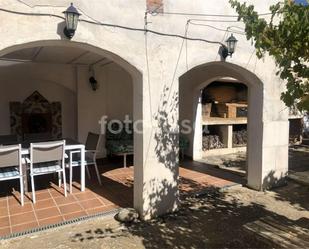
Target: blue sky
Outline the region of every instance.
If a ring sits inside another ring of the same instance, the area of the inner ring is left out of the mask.
[[[306,5],[308,5],[308,4],[307,0],[295,0],[295,3]]]

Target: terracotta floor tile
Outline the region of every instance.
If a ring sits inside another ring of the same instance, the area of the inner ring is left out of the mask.
[[[46,199],[44,200],[38,201],[34,204],[33,205],[34,209],[37,210],[53,207],[57,206],[56,205],[52,198],[48,199]]]
[[[73,186],[72,191],[73,194],[80,193],[81,191],[80,187]],[[69,187],[68,190],[69,192]]]
[[[101,202],[103,206],[109,204],[107,200],[102,196],[97,196],[97,199]]]
[[[48,199],[52,198],[51,197],[50,193],[47,191],[43,191],[45,192],[40,192],[36,193],[38,192],[35,193],[36,199],[36,201],[40,201]],[[32,199],[32,194],[31,197]]]
[[[32,203],[25,203],[24,206],[18,205],[11,206],[9,207],[9,211],[10,215],[14,215],[24,213],[33,211]]]
[[[66,198],[65,196],[54,198],[54,199],[57,204],[57,205],[61,206],[59,205],[64,205],[73,203],[77,202],[76,198],[72,195],[69,194]]]
[[[81,187],[80,183],[74,182],[73,181],[72,188],[73,186],[72,191],[74,193],[80,193],[81,191]],[[90,184],[87,180],[87,175],[86,178],[86,186],[93,185],[95,184],[94,182],[90,182]],[[86,187],[85,190],[86,191],[90,191],[89,188]]]
[[[110,204],[112,205],[108,205],[104,207],[104,212],[110,211],[115,209],[119,208],[119,206],[115,204]]]
[[[76,203],[71,203],[73,204],[62,205],[64,206],[59,206],[59,207],[61,214],[67,214],[75,212],[83,211],[83,210],[80,206],[80,205]]]
[[[7,216],[8,214],[8,208],[7,207],[3,207],[1,208],[0,209],[0,217]]]
[[[49,188],[43,188],[45,189],[41,189],[34,191],[37,193],[35,194],[49,193]]]
[[[65,220],[71,220],[75,218],[86,216],[88,214],[84,211],[78,211],[80,212],[69,213],[65,215],[64,216]]]
[[[20,199],[18,197],[18,199],[13,196],[10,196],[9,198],[8,196],[8,200],[9,206],[20,205],[21,205]],[[27,202],[27,200],[25,197],[25,202]]]
[[[59,191],[54,189],[50,189],[50,191],[49,191],[53,198],[62,197],[64,197],[64,191],[63,190],[59,190]]]
[[[12,233],[20,232],[36,228],[37,226],[38,228],[38,223],[36,222],[31,222],[29,223],[22,224],[20,225],[12,226]]]
[[[49,218],[41,220],[39,220],[39,225],[42,226],[50,225],[59,223],[63,221],[63,220],[62,216],[57,216],[55,217]]]
[[[0,208],[1,208],[7,207],[7,197],[4,197],[0,198]]]
[[[11,226],[10,225],[9,217],[7,216],[5,217],[1,217],[0,220],[0,228],[7,227]]]
[[[232,182],[221,180],[222,181],[217,181],[215,184],[215,186],[220,187],[228,186],[233,184],[233,182]]]
[[[29,213],[24,213],[16,215],[14,215],[10,216],[11,224],[12,226],[17,225],[23,224],[24,223],[28,223],[35,222],[36,220],[34,213],[35,212],[27,212]]]
[[[80,189],[81,185],[79,182],[74,181],[72,182],[73,188],[75,188]]]
[[[41,220],[42,219],[46,219],[50,217],[60,216],[60,212],[59,212],[58,208],[54,207],[50,207],[52,208],[49,208],[38,210],[35,211],[37,218],[37,219]]]
[[[73,194],[65,198],[63,188],[59,188],[54,183],[46,185],[46,180],[42,179],[41,186],[39,179],[36,183],[40,190],[36,191],[37,202],[34,206],[34,211],[31,210],[32,200],[31,192],[27,194],[25,207],[21,207],[19,200],[19,191],[12,192],[17,198],[11,195],[11,191],[7,192],[10,196],[6,197],[6,193],[2,193],[2,197],[0,197],[0,235],[11,232],[9,231],[10,222],[8,214],[11,213],[11,224],[14,232],[45,225],[52,224],[82,216],[105,212],[112,210],[120,206],[124,207],[133,206],[133,188],[134,178],[133,167],[123,169],[121,161],[115,163],[111,162],[101,167],[102,182],[102,186],[98,185],[95,173],[91,168],[91,179],[86,179],[86,185],[87,187],[85,192],[80,191],[79,177],[77,171],[73,189]],[[186,161],[181,164],[185,166],[180,168],[180,183],[179,187],[182,194],[191,193],[201,191],[210,185],[222,187],[233,183],[239,179],[214,168],[201,163]],[[7,210],[8,201],[11,209]],[[12,187],[18,190],[18,186]],[[115,168],[118,164],[119,168]]]
[[[91,193],[93,192],[88,191],[87,192],[83,192],[75,194],[73,195],[78,199],[76,200],[83,201],[93,199],[97,198],[96,197],[95,194]]]
[[[105,212],[109,211],[118,207],[114,206],[112,208],[111,204],[110,206],[102,206],[95,208],[87,209],[86,211],[88,215],[91,215]]]
[[[4,228],[0,228],[0,236],[3,236],[11,234],[10,233],[10,227],[2,227]]]
[[[97,199],[91,199],[93,200],[81,201],[80,203],[84,209],[87,209],[96,208],[104,205]]]

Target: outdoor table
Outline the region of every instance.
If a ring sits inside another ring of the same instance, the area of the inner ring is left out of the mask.
[[[85,145],[78,142],[72,139],[62,139],[66,141],[65,147],[65,151],[69,151],[72,150],[76,151],[80,151],[81,161],[81,191],[85,191]],[[23,157],[31,155],[30,154],[30,142],[26,142],[22,143],[22,151],[21,153]],[[25,164],[23,168],[24,182],[24,186],[25,192],[28,192],[28,186],[27,171],[27,167]],[[46,142],[48,141],[43,141]]]

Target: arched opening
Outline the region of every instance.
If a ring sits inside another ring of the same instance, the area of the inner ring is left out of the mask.
[[[216,158],[223,154],[235,153],[241,151],[246,162],[242,162],[245,167],[246,182],[253,185],[260,181],[262,176],[260,172],[262,160],[263,114],[263,84],[255,75],[247,70],[236,65],[224,62],[212,62],[193,68],[179,78],[179,114],[181,123],[187,120],[191,131],[181,135],[187,138],[189,144],[188,148],[184,151],[185,156],[199,162],[207,162],[206,158],[211,155]],[[235,141],[235,135],[246,133],[245,137],[247,149],[244,146],[240,147],[236,145],[240,142]],[[215,110],[211,114],[210,103],[213,100]],[[218,150],[209,150],[211,146],[223,147]],[[237,111],[237,107],[243,108]],[[208,143],[218,143],[214,145]],[[204,148],[203,145],[203,137],[204,139]]]
[[[133,185],[134,179],[139,178],[141,171],[132,165],[142,166],[143,157],[142,146],[142,133],[136,134],[131,130],[125,141],[128,148],[124,153],[120,150],[112,151],[113,146],[124,147],[122,140],[113,141],[107,134],[106,130],[110,121],[115,120],[122,122],[127,118],[129,121],[142,120],[142,100],[140,96],[142,91],[142,74],[131,64],[119,56],[97,47],[82,43],[63,41],[40,41],[11,47],[0,51],[0,87],[1,91],[0,112],[0,144],[6,144],[1,138],[13,136],[17,138],[17,142],[26,146],[31,142],[37,142],[64,139],[77,141],[86,145],[87,136],[89,132],[100,134],[100,141],[96,155],[102,186],[98,183],[95,167],[89,166],[90,178],[86,175],[86,191],[80,192],[81,178],[79,167],[73,170],[73,193],[67,198],[63,198],[63,194],[57,187],[57,178],[49,174],[36,181],[37,197],[37,205],[32,206],[34,214],[41,209],[40,201],[53,199],[52,208],[56,207],[60,221],[68,220],[73,218],[111,210],[120,207],[133,207],[134,197]],[[3,196],[8,193],[13,202],[19,203],[19,191],[18,182],[3,182]],[[61,213],[65,206],[75,206],[68,214]],[[46,220],[50,217],[42,217],[42,225]],[[27,193],[27,196],[31,202],[31,194]],[[28,192],[32,191],[29,182]],[[113,159],[106,159],[109,154]],[[40,219],[35,226],[40,226]],[[124,157],[127,162],[124,168]]]
[[[201,112],[202,134],[202,159],[209,164],[217,163],[219,167],[226,170],[244,175],[246,175],[246,156],[247,134],[248,91],[248,87],[244,84],[233,79],[223,78],[209,84],[201,90],[200,100],[202,113]]]

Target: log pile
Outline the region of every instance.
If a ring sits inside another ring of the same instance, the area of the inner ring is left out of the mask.
[[[246,146],[247,142],[247,130],[243,129],[244,130],[237,131],[233,131],[233,145],[238,146]]]
[[[207,136],[203,136],[203,151],[214,149],[224,148],[224,144],[220,141],[220,139],[218,135],[205,135]]]

